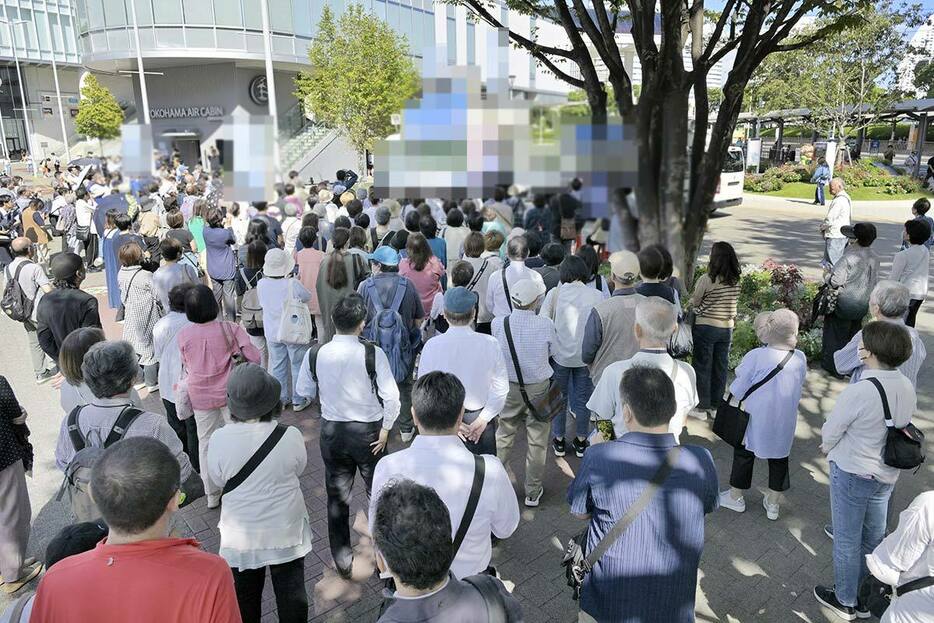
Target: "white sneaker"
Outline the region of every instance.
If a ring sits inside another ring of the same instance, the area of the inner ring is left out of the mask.
[[[541,499],[543,495],[544,489],[542,488],[539,492],[537,496],[532,497],[527,495],[524,502],[526,507],[538,507]]]
[[[144,381],[140,381],[134,385],[134,389],[138,391],[141,390],[146,387],[146,385]]]
[[[762,505],[766,511],[768,519],[772,521],[778,520],[779,516],[779,508],[780,508],[778,504],[770,504],[767,499],[763,497]]]
[[[697,419],[701,421],[706,421],[709,416],[708,410],[694,408],[687,414],[691,417]]]
[[[293,412],[298,412],[302,411],[312,405],[312,401],[308,399],[304,399],[299,403],[293,403],[292,406]]]
[[[400,437],[403,443],[410,443],[414,437],[415,433],[414,429],[408,432],[404,431],[400,431]]]
[[[720,506],[740,513],[745,512],[746,506],[744,498],[734,499],[729,490],[720,492],[719,499]]]
[[[156,385],[150,386],[146,386],[147,391],[151,394],[154,393],[159,392],[159,386],[157,383]]]

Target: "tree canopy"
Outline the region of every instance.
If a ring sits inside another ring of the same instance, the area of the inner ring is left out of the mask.
[[[319,123],[338,129],[361,154],[372,147],[375,142],[390,135],[394,130],[390,116],[401,111],[406,101],[415,95],[419,87],[419,74],[410,55],[407,42],[386,24],[356,3],[348,7],[336,22],[329,6],[325,5],[316,35],[308,51],[312,70],[300,72],[295,81],[295,95]]]
[[[97,80],[95,76],[88,74],[80,91],[81,97],[78,106],[78,111],[75,121],[76,130],[80,133],[101,140],[119,137],[121,133],[121,126],[124,121],[124,114],[113,94]]]
[[[748,107],[759,113],[788,108],[810,108],[813,117],[808,123],[811,128],[825,131],[834,136],[846,136],[875,123],[879,113],[904,96],[896,87],[898,64],[904,53],[903,33],[905,29],[917,24],[921,17],[917,7],[892,3],[870,7],[860,12],[858,22],[850,28],[832,34],[798,50],[769,57],[753,75],[747,87]],[[808,32],[813,32],[824,24],[819,20]]]
[[[922,91],[922,97],[930,98],[934,97],[934,62],[925,60],[917,63],[915,70],[914,84],[916,88]]]
[[[562,25],[570,45],[554,45],[518,31],[509,31],[510,40],[565,82],[586,92],[594,123],[606,122],[609,85],[623,121],[634,126],[640,164],[636,194],[639,207],[639,220],[628,218],[619,205],[615,206],[624,223],[624,236],[636,246],[659,242],[667,245],[685,276],[689,276],[702,239],[708,213],[748,83],[754,71],[771,53],[796,51],[860,22],[860,14],[875,5],[873,0],[773,0],[769,2],[725,0],[719,12],[705,10],[703,0],[590,0],[505,0],[508,8]],[[693,98],[694,119],[707,120],[712,112],[707,82],[709,70],[732,52],[736,59],[723,87],[723,95],[709,134],[698,130],[690,140],[689,99]],[[636,101],[633,91],[634,78],[626,68],[616,35],[630,33],[641,67],[641,93]],[[504,27],[489,0],[447,0],[467,7],[477,18],[494,27]],[[818,15],[822,24],[811,33],[797,34],[796,27],[807,15]],[[601,80],[596,68],[597,59],[606,67],[607,81]],[[685,65],[685,50],[690,56],[690,69]]]

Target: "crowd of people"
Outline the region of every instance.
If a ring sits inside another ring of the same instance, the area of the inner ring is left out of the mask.
[[[127,180],[107,169],[55,172],[52,199],[16,179],[0,178],[0,227],[10,235],[0,254],[5,280],[3,311],[25,329],[37,384],[54,381],[61,395],[62,425],[54,456],[65,477],[63,489],[85,538],[68,559],[49,553],[36,596],[16,602],[30,621],[145,620],[259,622],[268,568],[281,622],[307,621],[309,610],[303,564],[315,537],[301,480],[310,452],[319,452],[324,465],[328,541],[335,572],[348,581],[364,581],[373,571],[355,560],[349,503],[358,472],[369,498],[368,526],[387,591],[379,621],[522,621],[522,611],[493,566],[493,543],[512,537],[520,523],[520,505],[510,478],[509,458],[517,436],[525,433],[524,507],[562,495],[544,476],[548,455],[576,457],[566,498],[572,514],[586,521],[583,552],[606,550],[581,578],[580,621],[692,621],[705,515],[719,508],[745,513],[756,458],[768,461],[768,490],[761,500],[766,519],[776,521],[791,480],[789,463],[808,362],[797,346],[799,317],[785,308],[755,318],[759,346],[744,356],[730,383],[728,361],[740,293],[741,267],[732,245],[717,241],[696,284],[677,278],[670,252],[662,245],[606,254],[598,225],[583,236],[579,179],[558,195],[526,198],[516,189],[496,188],[489,200],[386,199],[363,187],[354,171],[340,170],[334,181],[304,182],[293,172],[274,201],[242,205],[224,199],[222,177],[169,160],[152,181]],[[888,420],[904,429],[916,408],[917,372],[927,353],[913,325],[927,288],[931,226],[926,199],[918,201],[888,279],[880,280],[871,223],[850,223],[850,205],[841,180],[833,178],[825,223],[824,369],[850,380],[823,425],[821,446],[830,462],[834,583],[815,587],[816,599],[848,621],[868,612],[856,591],[870,573],[893,586],[931,574],[934,498],[923,494],[904,512],[898,530],[883,541],[889,502],[899,471],[883,462]],[[25,558],[31,512],[25,478],[33,459],[26,417],[6,379],[0,376],[0,567],[6,592],[15,592],[41,574],[41,564]],[[682,443],[688,417],[713,422],[724,403],[748,413],[748,426],[735,446],[727,488],[721,485],[709,448]],[[219,555],[201,552],[195,540],[168,536],[175,512],[203,496],[219,513]],[[883,621],[917,621],[934,606],[932,587],[895,599]],[[98,299],[80,288],[88,272],[105,271],[106,297],[123,334],[105,339]],[[319,419],[317,449],[279,418],[287,412]],[[163,413],[146,410],[143,397],[159,396]],[[62,252],[49,253],[54,237],[62,238]],[[686,329],[691,346],[676,346]],[[302,413],[316,403],[319,416]]]

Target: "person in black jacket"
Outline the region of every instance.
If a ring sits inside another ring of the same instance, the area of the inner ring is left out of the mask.
[[[41,349],[56,363],[61,345],[67,335],[77,328],[88,327],[102,327],[99,315],[97,299],[92,295],[81,290],[80,285],[85,277],[85,270],[81,258],[74,253],[64,252],[54,256],[51,262],[54,289],[40,298],[37,311],[37,325],[38,339]]]

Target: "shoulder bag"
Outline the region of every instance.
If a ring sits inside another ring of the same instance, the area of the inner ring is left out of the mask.
[[[839,288],[834,288],[829,283],[825,283],[820,286],[812,304],[812,319],[816,319],[834,312],[836,308],[839,294]]]
[[[287,295],[283,303],[281,319],[277,334],[277,341],[286,344],[308,345],[311,341],[312,333],[312,325],[310,311],[307,304],[293,297],[293,288],[294,280],[290,277],[285,277],[289,279]]]
[[[453,540],[452,549],[453,555],[452,560],[457,554],[464,540],[477,508],[480,496],[482,492],[485,475],[485,459],[480,455],[474,455],[474,474],[467,504],[456,533]]]
[[[743,402],[752,394],[778,375],[794,354],[793,350],[788,352],[781,362],[762,379],[751,386],[737,404],[733,404],[733,395],[729,394],[725,400],[718,407],[713,426],[713,432],[719,437],[734,448],[742,447],[750,415],[742,409]]]
[[[912,591],[934,586],[934,576],[928,576],[916,579],[894,588],[869,574],[861,583],[858,593],[859,601],[875,616],[881,618],[890,605],[894,591],[894,596],[900,597]]]
[[[573,590],[573,600],[579,600],[581,591],[585,577],[606,552],[622,535],[647,506],[674,469],[683,446],[677,445],[668,451],[664,461],[640,495],[588,555],[583,555],[587,537],[587,528],[569,541],[562,561],[568,584]]]
[[[508,265],[504,265],[501,271],[501,276],[504,294],[510,311],[511,313],[513,310],[513,304],[511,300],[508,283],[507,284],[506,271]]]
[[[504,321],[504,327],[507,343],[515,370],[521,396],[523,401],[534,419],[543,422],[550,422],[556,416],[565,412],[567,404],[559,385],[551,378],[547,392],[533,401],[529,398],[523,378],[520,363],[515,346],[510,326],[510,316],[505,316]]]
[[[873,384],[881,397],[887,434],[883,454],[883,462],[888,466],[900,469],[916,469],[925,461],[925,454],[923,445],[924,435],[918,428],[909,422],[905,427],[896,429],[891,413],[886,393],[878,379],[871,377],[865,379]]]
[[[233,363],[233,367],[235,367],[248,362],[248,359],[243,354],[242,349],[237,343],[229,334],[227,330],[227,325],[231,323],[222,320],[221,325],[221,331],[224,336],[226,345],[231,354],[231,360]]]
[[[224,485],[222,490],[221,497],[231,492],[241,485],[258,467],[272,451],[282,438],[287,430],[287,427],[281,424],[277,424],[263,443],[235,475],[228,480]]]

